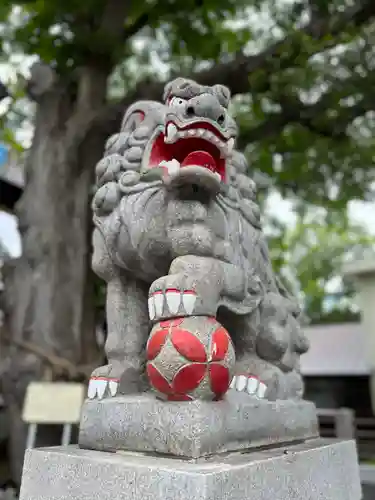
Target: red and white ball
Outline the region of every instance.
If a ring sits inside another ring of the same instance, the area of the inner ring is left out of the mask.
[[[146,347],[147,359],[147,372],[150,383],[159,398],[172,401],[187,401],[196,399],[211,400],[218,400],[226,393],[232,380],[235,363],[235,350],[228,332],[213,318],[198,316],[172,319],[159,322],[153,327]]]

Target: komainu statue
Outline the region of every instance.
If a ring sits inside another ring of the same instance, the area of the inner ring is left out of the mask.
[[[166,85],[162,102],[140,101],[129,107],[124,117],[120,132],[108,139],[104,157],[96,167],[97,188],[93,202],[95,230],[93,236],[93,270],[107,282],[107,314],[108,334],[106,344],[107,365],[96,369],[90,379],[88,395],[90,399],[149,391],[149,383],[146,374],[146,344],[153,325],[174,318],[215,318],[229,333],[233,343],[236,361],[230,391],[241,391],[249,396],[271,400],[302,399],[303,385],[299,369],[299,357],[308,350],[308,343],[301,330],[299,323],[301,310],[274,275],[256,201],[256,185],[247,175],[248,167],[244,156],[235,149],[237,126],[229,113],[230,91],[220,84],[208,88],[188,79],[178,78]]]

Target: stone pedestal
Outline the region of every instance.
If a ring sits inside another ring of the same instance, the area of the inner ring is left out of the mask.
[[[228,453],[197,459],[184,459],[153,454],[129,452],[104,452],[84,450],[74,446],[28,450],[26,454],[20,500],[213,500],[361,500],[361,491],[355,443],[351,441],[338,441],[318,439],[312,439],[303,443],[278,448]]]
[[[247,394],[229,391],[224,400],[217,402],[196,401],[179,403],[161,401],[149,394],[85,401],[82,411],[79,440],[81,448],[105,451],[129,450],[139,452],[152,452],[189,458],[196,458],[217,453],[292,443],[318,437],[318,422],[314,404],[306,401],[292,401],[288,400],[275,402],[250,398]]]
[[[26,455],[20,500],[240,500],[361,500],[361,491],[355,441],[322,440],[318,436],[318,424],[314,404],[304,401],[281,401],[273,402],[251,398],[235,391],[229,391],[225,399],[217,403],[200,401],[168,403],[160,401],[150,394],[86,401],[83,406],[78,446],[28,450]]]

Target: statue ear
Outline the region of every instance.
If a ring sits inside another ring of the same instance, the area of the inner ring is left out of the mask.
[[[125,115],[122,124],[121,128],[121,132],[126,132],[124,133],[130,134],[138,127],[140,123],[144,120],[145,114],[142,110],[136,110],[133,112]]]
[[[228,108],[230,101],[231,97],[231,93],[228,87],[218,84],[212,87],[214,94],[218,99],[220,103],[223,107]]]
[[[138,101],[129,106],[124,115],[122,122],[121,129],[121,133],[131,134],[150,113],[153,113],[154,118],[162,125],[163,121],[162,117],[164,112],[164,106],[160,103],[156,101],[145,101]]]

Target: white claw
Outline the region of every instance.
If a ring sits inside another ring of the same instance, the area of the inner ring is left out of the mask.
[[[183,306],[185,310],[186,314],[191,315],[193,312],[196,300],[196,296],[195,292],[191,291],[187,291],[183,293],[182,298]]]
[[[240,376],[234,376],[230,384],[230,388],[242,392],[242,391],[247,392],[251,396],[261,399],[263,399],[267,390],[267,386],[256,377],[252,376],[238,375]]]
[[[165,138],[165,142],[172,142],[176,137],[178,133],[178,129],[177,128],[174,124],[170,123],[167,128],[167,133]]]
[[[179,291],[175,290],[166,290],[166,299],[169,311],[173,314],[177,314],[178,311],[180,306],[181,300],[181,294]]]
[[[240,375],[241,376],[237,376],[236,383],[236,387],[237,391],[243,391],[246,387],[247,383],[247,379],[248,380],[246,376]]]
[[[156,314],[154,302],[154,298],[152,295],[148,300],[148,308],[150,320],[152,320],[155,318]]]
[[[155,312],[158,317],[162,316],[163,311],[164,301],[163,293],[160,290],[159,292],[155,292],[153,295],[154,300]]]
[[[216,178],[217,178],[220,183],[222,179],[220,174],[217,172],[214,173],[214,174]]]
[[[116,395],[118,388],[118,382],[113,380],[110,380],[108,385],[109,387],[110,394],[114,397]]]
[[[227,143],[227,149],[229,155],[232,151],[234,147],[234,138],[230,138]]]
[[[259,385],[257,392],[257,397],[261,399],[264,398],[267,388],[267,387],[264,383],[260,382]]]
[[[98,379],[100,380],[97,380],[97,393],[98,399],[102,399],[104,395],[107,385],[107,380],[102,379]]]
[[[95,379],[90,379],[89,383],[87,396],[89,399],[93,399],[96,397],[97,391],[97,385],[96,387],[97,380]]]
[[[247,383],[247,392],[252,395],[256,393],[257,389],[258,389],[259,381],[257,378],[253,377],[249,377]]]

